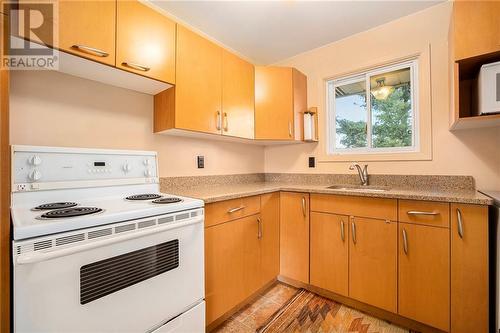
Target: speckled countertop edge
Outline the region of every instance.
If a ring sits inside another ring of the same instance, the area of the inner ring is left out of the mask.
[[[231,184],[204,186],[196,186],[187,188],[183,187],[174,187],[162,188],[162,192],[191,197],[203,200],[206,204],[215,202],[281,191],[301,192],[325,194],[330,194],[367,197],[402,199],[447,202],[485,205],[489,205],[493,204],[493,200],[475,190],[458,190],[442,191],[438,190],[400,189],[395,188],[384,192],[374,192],[358,190],[354,191],[336,190],[328,189],[326,185],[297,184],[270,182],[257,182],[255,183]]]

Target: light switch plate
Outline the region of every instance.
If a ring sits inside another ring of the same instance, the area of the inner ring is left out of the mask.
[[[204,156],[197,156],[197,167],[201,169],[202,168],[204,168]]]

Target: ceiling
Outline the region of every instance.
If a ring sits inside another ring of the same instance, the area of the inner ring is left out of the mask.
[[[439,3],[444,0],[430,1],[323,1],[179,1],[149,0],[150,3],[164,10],[180,22],[193,27],[257,64],[271,64],[298,54],[338,40],[421,10]]]

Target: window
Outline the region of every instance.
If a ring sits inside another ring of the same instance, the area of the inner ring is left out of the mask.
[[[353,76],[327,81],[328,129],[329,137],[328,154],[334,154],[396,152],[413,152],[418,151],[418,131],[416,118],[418,114],[417,102],[417,60],[412,60],[366,72]]]

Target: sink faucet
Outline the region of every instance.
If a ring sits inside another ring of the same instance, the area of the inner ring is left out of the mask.
[[[349,170],[353,170],[356,168],[358,172],[359,177],[361,182],[361,185],[366,186],[368,185],[368,170],[367,172],[368,165],[364,165],[364,168],[360,168],[362,167],[358,164],[360,163],[354,162],[356,163],[351,164],[349,168]]]

